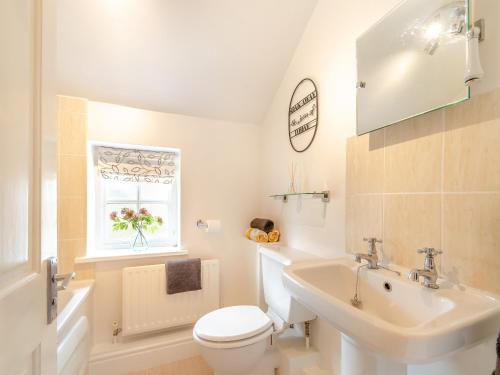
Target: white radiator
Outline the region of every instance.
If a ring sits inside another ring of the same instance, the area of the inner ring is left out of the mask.
[[[124,336],[154,331],[193,323],[200,317],[208,312],[219,308],[219,262],[216,258],[208,260],[202,260],[201,265],[202,289],[197,291],[193,291],[169,295],[166,292],[166,275],[165,264],[124,268],[122,274],[123,278],[122,305],[122,327]]]

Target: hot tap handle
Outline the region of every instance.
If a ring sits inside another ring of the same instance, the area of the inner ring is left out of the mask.
[[[371,243],[382,243],[382,240],[380,239],[378,239],[374,237],[369,237],[367,238],[363,238],[363,241]]]
[[[432,257],[436,255],[442,254],[442,252],[441,250],[437,250],[433,248],[426,247],[426,248],[419,249],[418,248],[417,253],[424,253],[428,256],[430,256]]]
[[[363,238],[364,241],[368,242],[368,254],[371,255],[376,255],[377,251],[376,247],[376,243],[382,243],[382,240],[378,239],[374,237],[371,237],[367,238]]]

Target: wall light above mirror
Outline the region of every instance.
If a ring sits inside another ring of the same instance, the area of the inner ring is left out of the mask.
[[[405,0],[357,39],[357,135],[363,134],[442,107],[469,99],[469,89],[464,82],[466,74],[466,59],[469,0]]]

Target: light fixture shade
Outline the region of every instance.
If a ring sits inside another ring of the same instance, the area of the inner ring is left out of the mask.
[[[470,29],[467,34],[466,64],[466,74],[464,79],[464,83],[468,86],[479,80],[483,77],[484,73],[480,60],[479,47],[480,28],[476,26]]]

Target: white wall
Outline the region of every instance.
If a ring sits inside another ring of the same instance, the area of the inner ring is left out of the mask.
[[[251,124],[232,123],[142,110],[95,102],[88,102],[88,140],[180,148],[182,153],[181,206],[182,246],[188,250],[190,256],[212,257],[219,258],[221,262],[222,301],[224,305],[256,304],[255,267],[255,245],[244,238],[244,231],[252,218],[257,216],[260,184],[258,144],[259,127]],[[123,267],[145,263],[142,261],[99,263],[95,269],[96,342],[109,340],[111,321],[121,319],[121,271]],[[204,233],[197,229],[195,223],[199,219],[221,219],[222,229],[220,233]],[[155,259],[153,263],[160,263],[165,259]]]
[[[263,123],[263,157],[267,162],[263,164],[263,193],[268,194],[286,191],[289,181],[289,168],[292,161],[298,163],[302,190],[321,190],[327,188],[332,191],[332,200],[323,207],[317,200],[303,201],[301,207],[292,200],[285,206],[278,202],[262,201],[265,212],[280,222],[285,238],[290,246],[299,248],[327,257],[344,252],[345,170],[345,140],[355,132],[355,86],[356,79],[355,62],[355,38],[369,25],[385,14],[398,0],[337,2],[325,0],[318,3],[293,59]],[[291,93],[298,82],[305,77],[310,77],[317,83],[319,95],[319,125],[315,141],[309,150],[299,155],[290,148],[287,132],[287,111]]]
[[[355,134],[356,122],[356,87],[355,41],[358,36],[389,11],[399,0],[368,1],[364,0],[340,1],[320,0],[311,18],[288,69],[263,122],[262,153],[263,160],[262,169],[262,212],[276,221],[282,230],[282,238],[289,246],[302,249],[324,257],[332,257],[345,252],[345,147],[347,138]],[[317,83],[319,95],[319,126],[315,141],[309,150],[301,154],[293,152],[289,144],[287,129],[287,114],[290,97],[295,86],[303,77],[310,77]],[[500,86],[500,50],[497,43],[500,38],[500,3],[496,0],[478,0],[475,18],[485,17],[487,25],[487,40],[481,44],[481,52],[486,73],[484,81],[473,89],[473,95]],[[303,190],[321,190],[327,188],[332,191],[331,202],[325,205],[316,200],[297,201],[292,199],[286,204],[268,199],[266,195],[286,191],[289,183],[289,168],[292,161],[299,164],[299,184]],[[319,320],[313,326],[313,343],[322,353],[322,366],[331,371],[338,372],[339,346],[339,333],[324,321]]]
[[[324,204],[317,200],[307,200],[299,201],[292,199],[286,204],[263,198],[262,205],[265,214],[278,222],[283,234],[283,239],[290,246],[308,251],[324,257],[333,257],[344,253],[345,243],[345,149],[346,139],[355,134],[355,100],[356,86],[355,43],[356,37],[388,11],[399,0],[367,1],[338,1],[320,0],[317,5],[286,74],[263,123],[263,161],[263,195],[286,191],[289,183],[289,168],[292,161],[298,164],[299,183],[301,190],[319,190],[328,189],[332,191],[331,202]],[[298,82],[305,77],[311,77],[317,84],[319,97],[319,124],[315,140],[309,150],[300,154],[293,151],[289,144],[287,129],[287,112],[291,93]],[[318,348],[321,354],[323,368],[338,373],[340,356],[339,333],[324,321],[319,320],[312,325],[313,345]]]

